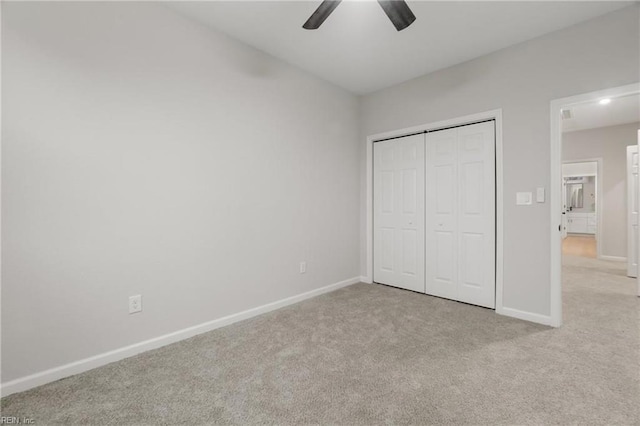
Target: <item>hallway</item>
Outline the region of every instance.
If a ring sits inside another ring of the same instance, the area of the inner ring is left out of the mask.
[[[593,235],[579,234],[570,234],[563,240],[562,249],[563,255],[577,256],[595,259],[597,258],[597,245],[595,237]]]

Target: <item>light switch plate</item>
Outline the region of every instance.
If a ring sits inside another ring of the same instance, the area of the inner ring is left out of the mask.
[[[545,201],[545,188],[543,187],[538,187],[536,190],[536,202],[539,203],[544,203]]]
[[[516,195],[516,205],[531,205],[532,203],[532,193],[530,192],[518,192]]]

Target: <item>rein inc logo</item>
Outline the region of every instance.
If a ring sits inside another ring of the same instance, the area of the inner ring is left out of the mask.
[[[34,419],[27,417],[5,416],[0,416],[0,425],[13,425],[24,424],[28,425],[31,424],[35,424],[35,423]]]

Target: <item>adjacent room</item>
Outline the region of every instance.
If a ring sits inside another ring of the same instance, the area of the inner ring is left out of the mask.
[[[640,142],[640,5],[628,1],[506,2],[308,1],[1,2],[1,277],[0,424],[448,424],[635,424],[640,416],[640,329],[638,146]]]
[[[628,257],[627,252],[635,240],[631,236],[632,209],[635,194],[631,177],[631,149],[638,144],[638,130],[640,126],[640,95],[635,94],[616,98],[606,98],[593,102],[584,103],[563,109],[562,166],[564,199],[563,254],[622,262],[633,261],[636,257],[633,252]],[[629,276],[636,277],[635,272]]]

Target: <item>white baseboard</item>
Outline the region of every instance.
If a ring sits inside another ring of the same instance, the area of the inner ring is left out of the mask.
[[[360,276],[360,282],[366,283],[369,284],[373,283],[372,279],[368,277],[364,276]]]
[[[4,397],[11,394],[24,391],[48,383],[77,374],[154,349],[203,333],[247,319],[329,292],[360,282],[362,277],[355,277],[317,289],[227,316],[141,342],[50,369],[4,383],[0,387],[0,396]]]
[[[625,257],[617,256],[601,255],[600,258],[602,260],[613,261],[622,262],[626,262],[627,260],[627,258]]]
[[[505,307],[500,308],[502,309],[496,309],[496,313],[506,316],[541,324],[546,325],[552,325],[551,317],[539,314],[523,311],[516,309]]]

